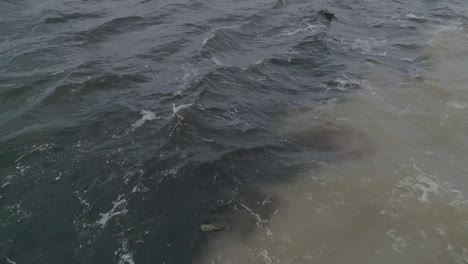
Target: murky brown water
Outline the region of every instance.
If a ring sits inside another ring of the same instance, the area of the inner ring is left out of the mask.
[[[282,198],[280,207],[269,223],[264,222],[255,234],[244,235],[228,232],[214,235],[208,254],[202,257],[200,263],[320,263],[324,264],[345,263],[468,263],[468,200],[464,198],[468,196],[468,77],[468,32],[461,25],[455,24],[450,26],[426,28],[431,37],[425,49],[429,57],[424,71],[414,73],[410,79],[402,79],[390,69],[370,63],[360,65],[369,77],[361,85],[367,88],[354,94],[352,99],[343,103],[330,103],[300,114],[296,113],[285,122],[288,131],[298,126],[307,127],[309,120],[325,120],[338,126],[356,130],[367,135],[369,151],[336,164],[324,164],[320,169],[307,172],[295,182],[273,187],[269,191]],[[350,140],[349,149],[363,147],[365,143],[354,145],[355,141]],[[394,89],[386,89],[390,83]]]
[[[173,264],[212,263],[304,263],[336,264],[415,263],[468,263],[468,154],[467,93],[468,73],[467,0],[313,0],[204,0],[150,1],[0,0],[0,263]]]

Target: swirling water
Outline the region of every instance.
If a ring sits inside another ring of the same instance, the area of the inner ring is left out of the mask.
[[[464,0],[378,1],[374,0],[328,1],[281,0],[227,1],[135,1],[117,0],[67,1],[0,0],[0,263],[416,263],[468,263],[468,142],[468,97],[466,73],[468,69],[467,4]],[[221,232],[202,232],[199,225],[206,222],[229,227]],[[335,14],[332,19],[323,9]]]

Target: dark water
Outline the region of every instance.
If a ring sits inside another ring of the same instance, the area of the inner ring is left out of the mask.
[[[199,231],[200,223],[213,221],[231,226],[230,232],[237,232],[247,236],[258,227],[257,217],[268,221],[277,209],[278,198],[264,191],[261,186],[293,181],[300,177],[302,171],[318,169],[323,163],[332,164],[362,151],[335,146],[337,134],[321,128],[312,139],[284,131],[284,117],[330,102],[346,102],[351,94],[362,89],[363,65],[383,66],[392,70],[384,81],[392,86],[425,70],[428,55],[422,47],[429,39],[422,31],[432,25],[444,25],[456,22],[466,25],[466,4],[463,0],[425,1],[297,1],[293,0],[217,1],[117,1],[103,0],[81,1],[21,1],[0,0],[0,263],[193,263],[205,251],[212,234]],[[336,14],[331,20],[321,9]]]

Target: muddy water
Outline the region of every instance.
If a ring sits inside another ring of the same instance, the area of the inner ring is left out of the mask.
[[[359,65],[367,77],[358,83],[365,88],[355,93],[345,102],[330,101],[318,107],[288,116],[284,122],[286,131],[296,130],[300,131],[317,123],[330,122],[336,126],[365,133],[367,142],[356,144],[352,137],[348,142],[339,141],[344,150],[357,150],[367,147],[363,155],[348,156],[338,163],[322,163],[319,169],[305,171],[294,182],[266,187],[267,191],[283,198],[271,221],[260,221],[256,232],[247,236],[231,232],[214,235],[208,250],[198,263],[361,263],[468,263],[468,198],[468,134],[468,31],[459,23],[449,25],[428,27],[423,31],[429,40],[424,46],[425,59],[420,69],[402,77],[391,68],[370,62]]]
[[[0,0],[0,263],[171,264],[198,263],[467,263],[467,151],[467,4],[466,0],[344,0],[222,0],[133,1],[127,0],[76,1],[72,0]]]

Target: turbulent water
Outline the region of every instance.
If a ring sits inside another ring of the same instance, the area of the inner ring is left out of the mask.
[[[72,1],[68,0],[0,0],[0,263],[114,263],[118,264],[173,263],[360,263],[468,263],[468,183],[468,3],[464,0],[352,0],[348,1],[260,0],[215,1],[115,0]],[[225,229],[218,232],[203,232],[202,223]]]

